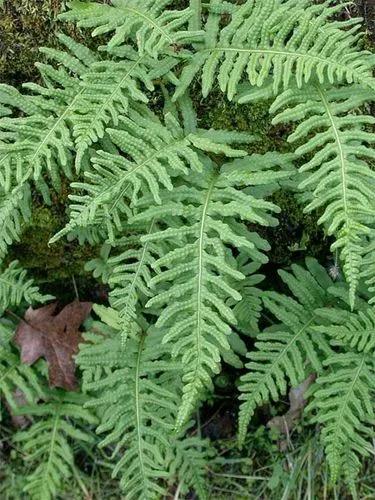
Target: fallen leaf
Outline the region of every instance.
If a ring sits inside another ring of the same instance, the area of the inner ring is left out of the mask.
[[[294,388],[290,389],[289,394],[289,400],[290,406],[288,411],[283,415],[272,418],[267,424],[267,427],[278,430],[282,434],[288,435],[295,426],[300,418],[304,407],[306,403],[304,395],[309,386],[316,380],[316,374],[312,373],[300,384]]]
[[[74,355],[78,353],[78,345],[82,339],[79,327],[91,311],[92,303],[88,302],[80,302],[76,300],[65,307],[55,316],[57,302],[53,303],[34,310],[31,306],[27,311],[24,318],[18,326],[13,340],[21,348],[21,361],[26,364],[31,365],[41,357],[45,358],[49,366],[49,383],[51,387],[59,387],[69,390],[74,390],[76,386]]]

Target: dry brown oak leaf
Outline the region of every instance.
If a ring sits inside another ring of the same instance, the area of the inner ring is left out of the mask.
[[[57,302],[53,303],[34,310],[31,306],[26,312],[25,316],[18,326],[13,340],[21,348],[21,361],[26,364],[31,365],[41,357],[45,357],[49,367],[49,383],[51,387],[60,387],[66,390],[76,390],[77,383],[75,375],[75,363],[73,357],[78,351],[78,344],[82,341],[82,336],[79,330],[80,325],[87,317],[91,311],[92,303],[88,302],[80,302],[76,300],[65,307],[55,316]]]

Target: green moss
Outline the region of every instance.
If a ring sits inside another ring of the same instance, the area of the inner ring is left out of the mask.
[[[33,214],[31,222],[25,229],[20,242],[12,246],[9,253],[9,260],[18,259],[23,267],[29,270],[40,281],[49,283],[65,279],[72,276],[86,275],[83,268],[86,261],[96,256],[97,249],[89,246],[81,246],[76,242],[68,242],[63,240],[53,245],[47,245],[50,239],[66,222],[65,216],[61,212],[58,204],[51,207],[38,207],[33,210]]]
[[[281,212],[277,217],[279,222],[279,226],[260,229],[260,233],[271,245],[271,249],[268,255],[271,265],[279,267],[287,266],[294,262],[307,256],[312,256],[324,263],[330,255],[330,247],[332,243],[331,239],[325,236],[322,226],[318,226],[318,220],[320,215],[315,212],[308,214],[303,212],[303,207],[298,201],[294,193],[283,190],[279,190],[271,196],[271,201],[281,208]]]
[[[87,32],[78,29],[71,23],[58,22],[57,15],[66,8],[66,0],[5,0],[0,12],[0,82],[18,86],[27,81],[34,81],[38,79],[38,72],[34,65],[36,61],[44,61],[44,56],[38,51],[41,46],[58,47],[57,33],[62,31],[80,42],[84,42],[93,47],[98,45],[99,40],[94,40],[89,36],[84,36]]]
[[[271,123],[272,118],[269,113],[269,108],[272,101],[252,104],[238,104],[231,102],[219,91],[213,91],[206,99],[202,99],[200,89],[197,88],[192,91],[192,96],[197,95],[199,100],[195,103],[199,113],[199,125],[203,128],[210,128],[243,131],[248,132],[257,136],[258,141],[248,147],[248,152],[263,153],[268,151],[277,150],[283,152],[288,152],[293,151],[294,147],[287,143],[286,140],[290,132],[290,127],[286,125],[273,126]]]

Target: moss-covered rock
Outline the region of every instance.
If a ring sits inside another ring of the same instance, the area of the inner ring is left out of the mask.
[[[57,16],[62,7],[63,0],[6,0],[2,8],[0,18],[0,36],[1,44],[0,67],[0,81],[14,85],[18,85],[25,81],[37,79],[37,72],[33,64],[41,58],[37,47],[43,45],[56,46],[55,34],[57,29]]]

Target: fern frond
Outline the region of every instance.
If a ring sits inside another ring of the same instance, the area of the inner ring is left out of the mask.
[[[341,22],[328,20],[337,12],[342,9],[341,5],[335,5],[329,0],[317,5],[308,0],[269,0],[265,2],[261,0],[248,0],[232,12],[230,22],[221,30],[221,17],[220,0],[211,0],[209,7],[209,11],[204,42],[191,57],[183,71],[176,91],[175,98],[183,94],[197,73],[202,71],[202,92],[205,97],[210,92],[216,78],[222,91],[227,93],[229,100],[233,98],[237,91],[238,84],[245,78],[253,85],[261,87],[268,77],[272,76],[274,94],[282,88],[286,89],[292,81],[300,87],[314,76],[321,82],[356,82],[375,89],[375,81],[372,76],[371,71],[373,60],[369,52],[357,50],[358,19]]]
[[[371,453],[373,432],[371,427],[374,417],[374,409],[373,398],[375,387],[375,370],[373,353],[345,352],[347,353],[335,353],[324,361],[326,371],[318,377],[311,393],[313,399],[306,409],[314,414],[313,421],[317,422],[323,426],[322,436],[327,458],[330,468],[332,481],[336,482],[339,476],[343,473],[350,486],[354,490],[355,480],[361,466],[359,458],[367,456]]]
[[[121,60],[103,60],[91,64],[87,72],[81,78],[82,91],[76,99],[72,114],[73,132],[77,149],[76,162],[76,167],[78,171],[84,155],[89,146],[104,137],[106,128],[118,126],[119,116],[127,114],[130,104],[133,100],[146,103],[148,99],[141,89],[141,85],[150,90],[154,89],[152,79],[169,70],[171,65],[158,63],[145,54],[141,56],[131,47],[125,46],[115,53]]]
[[[123,155],[100,151],[93,159],[93,170],[85,173],[88,182],[72,183],[72,187],[88,194],[71,195],[70,199],[75,203],[71,205],[71,214],[70,221],[66,227],[51,239],[51,243],[77,227],[84,227],[96,221],[106,227],[110,241],[113,241],[115,231],[121,229],[121,217],[129,217],[131,213],[130,206],[136,204],[140,194],[151,192],[156,203],[161,203],[159,192],[161,186],[171,191],[173,187],[172,177],[179,173],[187,174],[190,169],[198,171],[202,169],[201,161],[193,146],[199,149],[235,156],[243,156],[247,153],[242,150],[236,150],[220,143],[215,143],[208,137],[203,137],[199,133],[186,135],[176,119],[170,114],[165,115],[165,125],[163,125],[153,112],[139,106],[138,111],[131,109],[127,117],[120,117],[118,129],[108,129],[107,133]]]
[[[280,276],[292,292],[295,298],[288,297],[275,292],[265,292],[263,301],[266,308],[281,322],[259,334],[255,345],[256,349],[248,354],[251,361],[246,366],[249,372],[242,377],[240,389],[243,394],[239,397],[242,401],[239,416],[239,442],[243,444],[248,424],[257,406],[265,403],[271,399],[276,401],[287,392],[288,382],[294,387],[300,383],[313,371],[321,372],[320,352],[329,352],[329,346],[323,335],[313,330],[317,320],[316,309],[323,307],[327,304],[330,297],[327,290],[333,284],[325,270],[313,259],[306,259],[307,270],[297,265],[292,265],[292,273],[279,271]]]
[[[7,268],[0,273],[0,313],[8,308],[18,306],[23,299],[29,304],[38,303],[42,303],[54,298],[52,295],[42,295],[39,291],[38,287],[34,285],[33,279],[27,279],[26,271],[19,267],[18,261],[12,261]]]
[[[200,500],[205,500],[209,498],[207,487],[207,470],[209,461],[213,456],[213,450],[209,445],[208,441],[198,437],[190,437],[190,436],[179,440],[175,440],[172,444],[170,452],[170,458],[171,462],[169,466],[169,474],[171,478],[176,480],[181,493],[188,493],[190,489],[195,492]]]
[[[344,345],[349,350],[355,350],[361,353],[367,353],[375,351],[375,312],[370,308],[356,312],[351,312],[344,310],[328,308],[317,310],[317,314],[321,317],[325,319],[327,324],[323,326],[316,326],[315,330],[329,336],[333,340],[330,342],[340,345]]]
[[[68,481],[75,466],[72,448],[70,441],[79,442],[92,442],[92,436],[87,430],[87,426],[95,424],[97,419],[87,410],[82,407],[86,399],[84,395],[59,391],[50,391],[49,397],[52,398],[47,402],[24,407],[18,413],[35,417],[35,422],[27,430],[16,433],[14,437],[14,442],[21,447],[28,461],[36,464],[35,468],[27,478],[27,483],[24,488],[24,492],[32,499],[40,499],[47,500],[56,498],[63,484]],[[73,425],[70,420],[75,421]]]
[[[177,435],[174,431],[174,424],[180,400],[180,366],[171,360],[169,349],[161,343],[162,332],[151,328],[148,333],[129,337],[125,348],[121,343],[119,336],[121,322],[118,314],[115,310],[101,306],[94,306],[103,323],[96,322],[85,335],[86,343],[81,345],[78,362],[83,371],[84,389],[93,397],[87,406],[95,408],[101,419],[97,432],[106,434],[100,446],[113,445],[113,457],[117,462],[112,475],[121,477],[120,483],[128,499],[157,499],[166,494],[167,486],[181,482],[180,490],[192,489],[203,499],[207,497],[204,478],[208,459],[212,454],[208,441],[194,436],[184,438],[183,434]]]
[[[93,364],[102,376],[97,376],[91,381],[85,378],[84,390],[96,397],[86,405],[100,412],[101,422],[97,430],[98,434],[107,433],[100,446],[114,445],[113,457],[120,456],[114,469],[113,475],[121,474],[121,485],[129,499],[149,499],[158,498],[166,492],[159,480],[168,477],[165,459],[169,445],[168,436],[173,428],[173,419],[178,403],[178,396],[167,385],[163,384],[163,373],[169,370],[176,371],[178,367],[161,359],[166,350],[161,344],[160,337],[152,334],[129,338],[125,348],[121,347],[118,331],[114,333],[117,337],[104,339],[102,335],[88,334],[87,339],[93,343],[83,345],[78,358],[80,368],[92,370]],[[113,349],[115,342],[117,349]]]
[[[246,278],[236,284],[236,288],[243,298],[238,302],[233,302],[233,312],[236,318],[237,324],[237,328],[244,334],[251,336],[255,336],[259,331],[258,323],[261,315],[262,305],[262,301],[261,297],[263,292],[256,286],[263,281],[264,276],[256,273],[260,267],[260,263],[250,261],[244,252],[237,257],[238,267],[240,271]]]
[[[44,174],[49,174],[56,189],[59,189],[59,177],[62,171],[66,177],[71,178],[71,164],[73,143],[69,120],[77,98],[83,91],[76,77],[87,71],[87,67],[78,57],[91,60],[87,54],[88,50],[68,37],[60,35],[60,40],[73,54],[60,50],[45,49],[43,50],[53,64],[59,64],[58,70],[51,64],[37,64],[45,86],[32,83],[23,86],[33,93],[24,96],[5,84],[0,85],[0,102],[6,102],[14,108],[20,108],[27,116],[17,117],[4,117],[0,119],[0,138],[5,137],[0,146],[1,163],[3,175],[9,177],[8,172],[17,172],[17,178],[24,180],[32,179],[37,180]]]
[[[357,108],[373,98],[373,93],[357,86],[337,87],[323,86],[316,82],[301,89],[294,87],[287,90],[278,97],[271,107],[271,113],[278,113],[273,120],[274,124],[291,121],[300,122],[293,133],[288,137],[288,142],[305,141],[296,151],[296,155],[303,157],[308,154],[311,158],[300,169],[303,179],[299,187],[306,194],[310,201],[305,210],[309,212],[321,208],[325,210],[317,222],[325,225],[328,234],[336,236],[336,241],[332,246],[332,251],[340,251],[344,271],[350,287],[350,299],[353,304],[362,266],[362,258],[364,251],[365,239],[370,233],[371,221],[375,214],[375,207],[372,186],[375,182],[375,173],[365,161],[375,158],[374,152],[369,145],[375,141],[375,135],[365,129],[375,123],[375,119],[371,116],[356,112]]]
[[[0,84],[0,101],[16,111],[17,116],[3,116],[0,120],[0,255],[4,254],[8,245],[19,238],[22,223],[30,218],[30,181],[34,181],[34,185],[40,191],[46,203],[50,202],[49,192],[45,179],[49,176],[55,189],[59,191],[61,173],[70,179],[72,175],[71,171],[73,140],[69,120],[75,101],[82,90],[79,84],[79,77],[86,67],[80,58],[90,61],[89,50],[64,35],[60,35],[60,39],[70,52],[48,49],[44,49],[46,56],[50,59],[52,64],[37,64],[44,85],[32,83],[23,85],[31,92],[27,94],[22,94],[14,88],[4,84]],[[59,65],[57,70],[53,65]]]
[[[180,10],[166,10],[167,5],[172,4],[172,0],[112,0],[111,5],[93,2],[87,3],[75,0],[67,4],[71,10],[60,15],[60,19],[71,21],[76,21],[79,27],[88,28],[94,28],[92,36],[115,32],[108,43],[108,47],[112,48],[132,40],[136,40],[140,56],[146,53],[155,58],[167,48],[179,44],[183,44],[198,40],[203,33],[198,30],[181,30],[188,22],[194,13],[191,8]]]
[[[283,156],[271,153],[264,156],[256,155],[227,164],[218,171],[208,164],[201,175],[189,175],[189,186],[176,187],[172,192],[163,191],[161,206],[150,207],[150,197],[140,200],[138,207],[142,211],[130,220],[134,222],[142,222],[153,218],[162,225],[166,225],[166,229],[144,236],[141,240],[158,243],[166,241],[171,245],[171,250],[158,259],[153,265],[158,274],[150,280],[150,286],[155,288],[155,295],[146,305],[158,314],[157,326],[167,330],[162,342],[172,344],[172,355],[181,359],[184,369],[184,393],[176,424],[179,429],[190,414],[203,388],[210,385],[212,374],[218,372],[221,351],[228,351],[230,347],[227,338],[236,319],[231,308],[227,303],[228,299],[241,300],[241,295],[228,280],[236,281],[244,278],[231,255],[231,248],[235,247],[246,252],[249,258],[259,262],[268,261],[262,251],[269,249],[267,243],[256,234],[248,231],[244,224],[234,221],[248,221],[263,225],[272,225],[276,221],[267,212],[277,212],[279,208],[269,202],[256,198],[242,190],[242,186],[267,184],[291,173],[276,169],[284,160]],[[173,224],[173,218],[178,218],[179,224]]]
[[[125,238],[126,248],[121,253],[110,258],[108,262],[113,269],[109,282],[110,285],[113,289],[110,294],[110,302],[112,307],[116,309],[119,313],[121,328],[121,339],[123,345],[132,331],[132,323],[137,320],[137,309],[139,305],[143,305],[152,295],[149,288],[149,283],[153,274],[152,267],[157,259],[161,257],[163,248],[147,241],[142,244],[139,240],[139,235]],[[155,230],[155,222],[152,220],[147,229],[146,234],[152,234]]]
[[[371,295],[369,299],[369,304],[374,304],[375,300],[375,242],[374,231],[371,231],[364,246],[363,258],[362,263],[362,269],[360,277],[364,279],[369,291]]]
[[[5,190],[0,187],[0,260],[6,255],[8,247],[13,241],[19,241],[23,226],[31,219],[31,193],[29,183],[24,182],[8,190]]]

